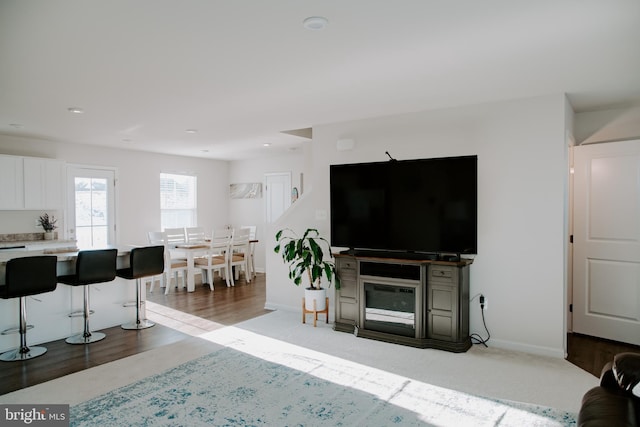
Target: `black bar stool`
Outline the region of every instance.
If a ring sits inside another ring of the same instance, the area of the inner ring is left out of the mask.
[[[141,278],[162,274],[164,270],[164,253],[165,249],[164,245],[156,246],[140,247],[132,249],[130,253],[130,267],[125,269],[118,269],[116,274],[119,277],[131,280],[136,279],[136,318],[135,322],[127,323],[120,326],[128,330],[149,328],[156,324],[146,319],[140,319],[141,306],[145,302],[141,300]]]
[[[44,347],[27,347],[26,332],[33,326],[27,325],[26,316],[26,296],[39,294],[53,291],[57,288],[56,275],[57,256],[35,256],[10,259],[6,265],[6,286],[0,286],[0,299],[19,298],[19,321],[20,347],[0,354],[0,361],[15,361],[32,359],[41,355],[48,350]],[[2,334],[13,332],[16,330],[6,330]]]
[[[75,274],[58,276],[57,281],[64,284],[72,286],[84,286],[84,305],[82,314],[84,318],[84,333],[67,337],[66,342],[70,344],[87,344],[102,340],[106,335],[100,332],[91,332],[89,325],[89,316],[94,312],[90,310],[89,295],[90,284],[109,282],[114,280],[116,276],[116,267],[117,249],[102,249],[98,250],[87,250],[79,252],[76,261],[76,270]],[[75,316],[79,313],[70,313],[70,318]]]

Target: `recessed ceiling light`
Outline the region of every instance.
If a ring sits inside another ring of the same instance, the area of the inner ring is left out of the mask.
[[[204,149],[200,151],[203,153],[209,153],[209,150],[208,149]]]
[[[191,134],[195,134],[199,131],[196,129],[186,129],[185,132]]]
[[[132,141],[132,140],[128,138],[126,138],[122,139],[122,142],[125,143],[131,143]]]
[[[315,31],[322,30],[326,28],[328,24],[327,18],[323,17],[315,16],[306,18],[303,22],[303,26],[307,29]]]
[[[81,108],[77,107],[70,107],[69,106],[68,111],[75,114],[83,114],[84,112],[85,111]]]
[[[271,146],[271,143],[264,143],[263,145],[264,147],[268,147]]]

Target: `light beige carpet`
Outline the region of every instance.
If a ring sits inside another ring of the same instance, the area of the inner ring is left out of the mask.
[[[237,325],[233,328],[226,328],[204,334],[200,337],[238,350],[251,352],[244,343],[247,332],[253,334],[252,342],[263,342],[262,347],[276,345],[280,342],[292,344],[311,350],[365,365],[422,382],[476,395],[548,406],[572,412],[578,412],[583,394],[598,383],[597,378],[563,359],[533,355],[525,353],[475,345],[466,353],[454,353],[431,349],[421,349],[355,337],[351,334],[333,331],[332,325],[319,322],[315,329],[311,324],[301,324],[299,313],[277,311]]]
[[[277,311],[230,327],[204,321],[191,332],[199,335],[174,344],[80,372],[42,384],[2,396],[3,403],[63,403],[76,404],[196,358],[222,347],[227,347],[258,357],[269,359],[270,348],[293,345],[303,351],[310,351],[372,367],[396,376],[401,376],[437,386],[481,396],[537,404],[577,413],[583,393],[598,383],[597,378],[564,360],[474,345],[468,352],[457,354],[431,349],[420,349],[359,338],[350,334],[333,331],[330,324],[320,323],[315,329],[312,324],[300,324],[300,313]],[[150,305],[148,316],[156,321],[189,328],[191,319],[164,309],[162,314],[156,314]]]

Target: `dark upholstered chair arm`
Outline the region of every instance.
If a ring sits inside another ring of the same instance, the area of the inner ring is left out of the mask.
[[[622,353],[615,356],[613,361],[606,364],[601,371],[600,386],[592,388],[584,395],[578,417],[577,427],[610,427],[637,426],[640,419],[640,399],[632,394],[632,390],[636,387],[636,393],[640,388],[640,386],[636,386],[640,380],[640,354],[628,353]]]
[[[633,393],[636,397],[640,397],[640,354],[626,352],[617,354],[614,358],[612,369],[618,384],[621,389]]]
[[[612,368],[613,366],[613,362],[607,362],[602,369],[600,377],[600,384],[601,386],[609,389],[613,389],[617,390],[619,387]]]
[[[577,423],[578,427],[631,427],[636,426],[636,410],[632,400],[622,392],[612,392],[608,389],[601,387],[595,387],[587,392],[582,399],[582,404]]]

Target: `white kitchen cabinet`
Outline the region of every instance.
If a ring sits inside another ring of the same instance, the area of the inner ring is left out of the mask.
[[[49,209],[62,210],[63,206],[64,162],[53,159],[0,155],[0,210],[36,210]]]
[[[56,160],[38,158],[24,157],[24,208],[29,210],[48,209],[62,209],[62,203],[63,163]]]
[[[24,205],[23,172],[23,157],[0,155],[0,209],[7,210],[14,210],[23,209]]]

